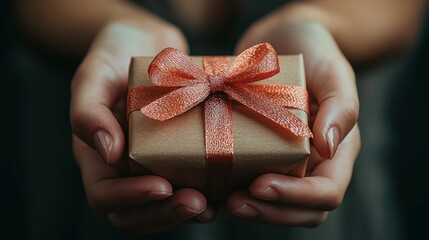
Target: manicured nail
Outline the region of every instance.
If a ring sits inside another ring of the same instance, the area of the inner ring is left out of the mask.
[[[94,140],[97,150],[97,151],[100,155],[103,161],[108,165],[109,165],[110,161],[110,155],[112,147],[112,137],[107,133],[103,130],[100,130],[96,132],[94,136]]]
[[[186,207],[182,205],[183,206],[176,207],[174,210],[174,214],[179,218],[184,219],[188,219],[197,215],[203,211],[204,211],[204,209],[200,210],[197,210]]]
[[[144,198],[148,199],[149,200],[159,200],[167,198],[173,194],[170,192],[156,192],[150,191],[145,193],[144,194]]]
[[[326,135],[327,141],[328,141],[329,159],[333,159],[334,156],[339,144],[339,132],[337,128],[333,127],[329,129]]]
[[[278,200],[279,196],[278,192],[274,189],[272,187],[268,187],[261,191],[257,191],[255,195],[259,198],[263,200],[271,201],[275,201]]]
[[[246,204],[245,204],[231,212],[233,215],[244,218],[256,218],[259,214],[257,210],[250,206]]]

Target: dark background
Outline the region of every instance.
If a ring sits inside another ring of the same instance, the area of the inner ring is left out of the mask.
[[[407,65],[403,72],[398,77],[400,82],[395,89],[395,96],[390,107],[390,114],[398,139],[393,146],[389,162],[391,162],[394,184],[399,190],[398,198],[401,204],[400,210],[402,214],[404,223],[408,232],[408,239],[429,239],[428,223],[429,205],[429,158],[428,154],[429,118],[428,110],[429,98],[429,22],[427,16],[420,41],[415,50],[415,55]]]
[[[80,231],[93,228],[89,223],[110,226],[104,218],[90,213],[87,206],[80,180],[79,171],[72,158],[70,146],[71,132],[68,119],[69,96],[69,84],[77,64],[72,62],[59,62],[58,59],[33,52],[17,35],[12,23],[9,1],[0,1],[0,85],[0,122],[1,126],[0,135],[1,140],[0,151],[0,239],[36,239],[39,235],[46,239],[79,239]],[[429,25],[427,20],[421,37],[404,69],[397,76],[399,84],[394,87],[394,94],[388,107],[388,116],[394,129],[395,141],[385,164],[392,176],[392,184],[399,194],[395,195],[400,204],[398,211],[405,230],[405,239],[429,239],[427,220],[429,212],[429,173],[429,159],[427,155],[429,129],[428,125],[429,61]],[[94,233],[94,238],[101,239],[106,235],[118,234],[107,227],[105,233]],[[52,66],[49,71],[43,70],[46,65]]]

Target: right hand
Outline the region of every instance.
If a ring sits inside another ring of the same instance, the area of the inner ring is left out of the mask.
[[[359,103],[354,73],[352,67],[340,50],[331,34],[325,26],[315,21],[289,19],[289,14],[297,14],[296,9],[291,12],[275,12],[250,27],[240,40],[236,50],[240,51],[259,42],[269,41],[280,54],[303,54],[305,67],[307,88],[310,95],[310,113],[309,125],[312,129],[314,137],[311,143],[311,148],[305,177],[300,178],[277,174],[265,174],[259,177],[252,183],[247,191],[238,191],[230,195],[227,201],[227,214],[267,224],[275,224],[287,226],[316,226],[324,222],[329,212],[336,208],[341,204],[352,176],[354,164],[360,149],[360,143],[359,130],[356,124],[359,110]]]
[[[134,177],[129,177],[120,167],[127,165],[129,158],[124,154],[125,142],[125,136],[123,131],[126,127],[125,115],[129,64],[132,56],[153,56],[167,46],[187,51],[187,44],[182,34],[177,29],[162,21],[151,16],[143,21],[124,21],[107,24],[99,33],[92,45],[87,55],[78,69],[72,82],[72,94],[70,115],[73,132],[73,150],[75,159],[81,170],[83,181],[89,204],[94,211],[107,215],[111,221],[121,232],[132,234],[151,233],[181,225],[189,221],[200,222],[208,222],[214,219],[216,215],[214,210],[207,206],[207,202],[202,193],[192,189],[183,189],[173,192],[173,188],[168,181],[160,177],[149,175]]]

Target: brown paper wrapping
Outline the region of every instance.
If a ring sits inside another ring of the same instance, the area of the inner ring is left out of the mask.
[[[204,139],[204,116],[203,103],[181,115],[163,122],[148,118],[138,111],[129,114],[129,155],[132,159],[131,164],[133,171],[137,174],[142,169],[146,169],[151,173],[165,178],[176,187],[191,187],[206,193],[206,165]],[[310,150],[308,138],[298,138],[239,103],[233,102],[234,163],[232,171],[231,190],[247,187],[254,178],[264,173],[273,173],[286,174],[303,177]],[[279,56],[280,66],[280,73],[268,79],[253,84],[296,85],[305,86],[305,79],[302,55]],[[131,62],[129,80],[129,89],[138,86],[148,86],[153,85],[148,78],[148,67],[153,59],[149,57],[134,57]],[[303,110],[290,110],[307,124],[307,115]],[[202,57],[192,57],[194,61],[201,65]],[[234,57],[230,57],[231,63]]]

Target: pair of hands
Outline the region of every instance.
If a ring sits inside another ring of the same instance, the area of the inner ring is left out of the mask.
[[[242,37],[237,46],[237,53],[255,44],[262,42],[270,42],[279,54],[304,53],[308,89],[311,97],[311,115],[310,124],[314,134],[306,177],[300,178],[275,174],[266,174],[259,177],[250,185],[249,189],[232,193],[224,206],[214,209],[200,192],[193,189],[182,189],[174,191],[169,182],[162,178],[152,175],[129,177],[122,175],[123,165],[128,163],[124,150],[126,141],[124,136],[125,122],[125,104],[128,81],[128,67],[131,56],[153,56],[166,47],[173,47],[186,51],[188,47],[184,37],[176,28],[156,18],[144,23],[134,22],[129,20],[116,22],[107,25],[101,30],[77,72],[72,82],[71,121],[73,132],[73,149],[76,161],[81,169],[83,181],[89,204],[96,212],[107,214],[112,223],[121,231],[130,234],[151,233],[167,229],[190,222],[206,223],[214,220],[218,212],[240,218],[271,224],[298,226],[317,226],[325,220],[329,211],[340,205],[351,178],[354,163],[360,148],[359,130],[356,125],[358,113],[358,101],[353,70],[339,49],[330,33],[321,25],[315,22],[301,21],[292,22],[284,21],[281,14],[273,14],[251,26]]]

